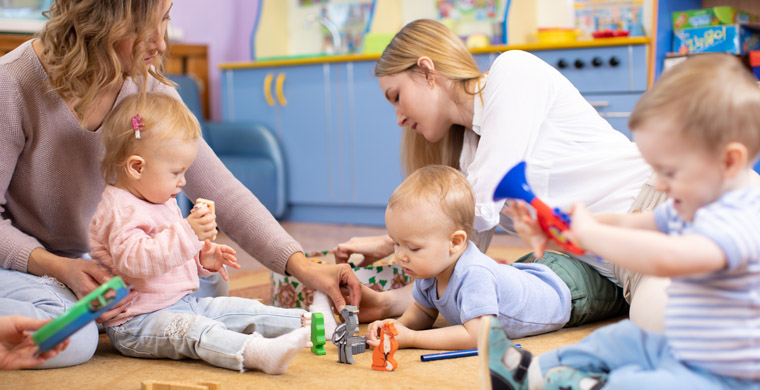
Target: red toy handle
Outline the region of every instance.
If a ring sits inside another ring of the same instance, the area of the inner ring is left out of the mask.
[[[577,255],[581,255],[585,254],[585,251],[574,244],[564,235],[565,231],[569,230],[568,224],[555,214],[553,210],[537,197],[534,197],[530,204],[536,211],[536,215],[540,226],[550,237],[562,247],[562,249]]]

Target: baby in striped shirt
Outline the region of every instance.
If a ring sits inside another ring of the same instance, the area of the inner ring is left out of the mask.
[[[647,332],[628,320],[599,329],[575,345],[567,346],[533,358],[529,352],[518,349],[507,339],[497,320],[484,321],[480,335],[481,381],[486,388],[539,389],[664,388],[713,389],[760,388],[760,192],[753,166],[760,152],[760,90],[754,77],[735,56],[715,53],[698,55],[665,72],[651,90],[644,94],[631,115],[629,125],[643,158],[653,167],[657,177],[657,190],[665,192],[669,199],[650,213],[592,216],[582,204],[573,209],[570,240],[607,260],[636,272],[671,278],[665,315],[665,334]],[[540,230],[529,215],[522,215],[523,231],[538,235]]]

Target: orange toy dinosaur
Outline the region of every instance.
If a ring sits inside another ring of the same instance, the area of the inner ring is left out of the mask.
[[[393,322],[387,320],[382,327],[379,345],[374,349],[372,357],[372,369],[382,371],[392,371],[397,368],[398,364],[393,355],[398,348],[398,342],[396,341],[394,336],[398,335],[398,333]]]

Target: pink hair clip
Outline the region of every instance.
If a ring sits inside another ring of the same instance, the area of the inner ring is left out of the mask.
[[[138,113],[131,119],[132,127],[132,128],[135,132],[135,135],[136,139],[141,139],[141,131],[144,126],[143,119]]]

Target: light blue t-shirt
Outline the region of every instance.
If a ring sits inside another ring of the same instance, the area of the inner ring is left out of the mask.
[[[549,332],[563,327],[571,316],[571,297],[570,290],[560,277],[545,265],[530,263],[516,263],[512,265],[499,264],[479,251],[473,242],[469,242],[466,249],[457,262],[443,297],[439,299],[436,292],[437,280],[433,278],[415,280],[413,292],[415,300],[423,306],[435,309],[452,325],[460,325],[476,317],[487,315],[497,316],[510,339]]]
[[[756,380],[760,379],[760,189],[751,188],[728,192],[712,203],[699,209],[691,223],[682,220],[674,209],[672,199],[653,210],[658,229],[670,235],[699,234],[715,242],[724,251],[727,261],[727,268],[712,273],[673,278],[668,290],[668,302],[665,313],[666,334],[674,356],[680,360],[715,374]],[[673,261],[687,261],[690,259],[673,259]]]

